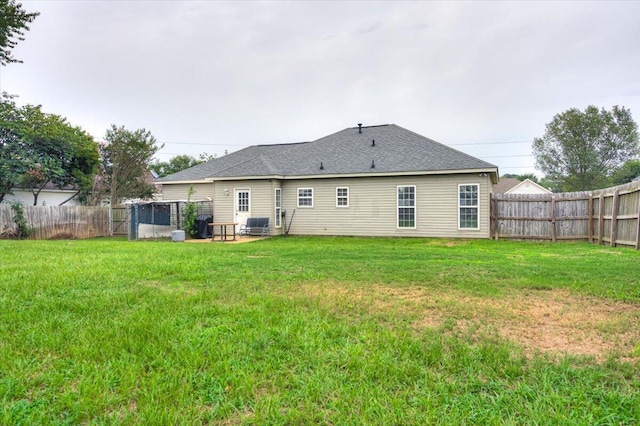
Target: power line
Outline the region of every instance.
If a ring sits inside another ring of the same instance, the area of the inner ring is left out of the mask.
[[[504,142],[475,142],[461,143],[457,143],[445,144],[450,146],[469,145],[492,145],[511,144],[532,143],[532,141],[508,141]]]
[[[458,143],[444,144],[450,146],[473,145],[492,145],[513,144],[532,143],[532,141],[507,141],[503,142],[472,142]],[[217,146],[248,146],[245,144],[222,144],[212,143],[190,142],[166,141],[158,141],[159,143],[166,144],[189,145]]]
[[[160,143],[165,144],[186,145],[211,146],[234,147],[245,147],[245,144],[221,144],[209,143],[187,142],[168,141],[160,142]],[[447,144],[450,146],[473,145],[491,145],[514,144],[530,143],[533,141],[507,141],[503,142],[482,142],[474,143],[476,142],[461,143]],[[533,157],[533,154],[523,154],[519,155],[507,155],[485,156],[478,156],[478,158],[483,159],[506,158],[520,158]],[[161,151],[157,153],[164,155],[171,155],[175,156],[180,155],[184,155],[184,153],[174,153]],[[503,167],[506,168],[530,168],[528,167]]]
[[[193,145],[214,146],[246,146],[246,144],[221,144],[209,143],[187,142],[180,142],[162,141],[158,141],[158,143],[165,144],[170,144],[189,145]]]
[[[533,157],[533,154],[528,154],[524,155],[508,155],[490,156],[484,156],[478,158],[509,158],[528,157]]]

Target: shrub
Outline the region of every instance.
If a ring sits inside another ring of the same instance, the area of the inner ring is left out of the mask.
[[[32,235],[35,230],[31,227],[29,227],[28,223],[24,214],[24,208],[22,204],[18,202],[14,202],[16,203],[11,204],[11,209],[13,210],[14,214],[13,220],[17,227],[14,229],[7,227],[0,233],[0,238],[15,239],[25,239]]]
[[[185,207],[184,216],[185,223],[184,228],[186,234],[193,238],[198,235],[198,231],[195,223],[197,215],[196,207],[195,203],[191,202],[190,197],[195,192],[192,185],[191,185],[188,192],[188,199]]]

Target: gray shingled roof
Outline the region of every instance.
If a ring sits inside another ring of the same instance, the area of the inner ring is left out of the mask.
[[[252,146],[211,161],[160,179],[159,182],[171,182],[217,178],[285,176],[296,176],[408,172],[476,169],[497,169],[497,166],[468,155],[398,126],[393,124],[387,125],[363,127],[361,134],[358,127],[349,128],[314,141],[293,144],[265,145]],[[322,162],[323,170],[319,169]]]

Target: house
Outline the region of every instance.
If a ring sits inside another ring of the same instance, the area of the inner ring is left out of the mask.
[[[503,176],[497,184],[493,185],[493,193],[508,194],[549,194],[553,192],[528,179],[521,181],[515,178],[504,178]]]
[[[59,206],[62,202],[66,206],[76,206],[81,204],[77,196],[78,190],[76,186],[68,185],[61,189],[51,183],[47,183],[38,195],[38,206]],[[13,195],[6,195],[2,203],[8,203],[19,202],[25,205],[33,205],[34,201],[34,196],[29,189],[14,188],[12,189]]]
[[[496,166],[451,148],[396,125],[363,126],[359,125],[310,142],[252,146],[160,179],[164,200],[185,200],[191,185],[195,191],[191,200],[213,200],[214,221],[244,224],[249,217],[270,217],[271,234],[370,236],[399,236],[489,238],[489,202],[492,185],[498,181],[498,170]]]

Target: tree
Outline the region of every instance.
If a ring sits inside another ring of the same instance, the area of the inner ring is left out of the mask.
[[[612,185],[620,185],[628,183],[632,181],[636,177],[640,176],[640,160],[630,160],[626,162],[612,174]]]
[[[533,148],[537,168],[545,173],[546,182],[555,183],[565,191],[575,191],[597,189],[610,185],[609,175],[624,162],[635,157],[640,151],[638,139],[638,128],[628,109],[615,106],[609,111],[589,105],[584,112],[574,108],[557,115],[546,126],[545,134],[540,138],[534,139]]]
[[[27,189],[34,195],[34,205],[37,205],[40,192],[47,184],[51,183],[60,188],[71,184],[79,190],[72,198],[83,192],[90,191],[93,176],[96,172],[99,160],[97,146],[93,138],[81,129],[69,124],[65,118],[57,115],[44,113],[39,106],[28,105],[18,108],[10,98],[0,103],[0,124],[2,128],[2,136],[0,136],[0,201],[16,187]]]
[[[107,130],[105,138],[105,145],[101,147],[103,164],[102,169],[103,175],[98,178],[100,186],[106,189],[110,196],[112,205],[118,204],[125,198],[150,198],[155,191],[155,185],[149,180],[151,163],[154,155],[163,146],[156,146],[156,140],[149,131],[142,129],[130,131],[122,127],[113,126]]]
[[[163,162],[157,161],[153,163],[152,168],[160,177],[167,176],[192,167],[206,162],[216,158],[213,156],[203,153],[196,158],[189,155],[180,155],[173,157],[167,162]]]
[[[18,41],[24,41],[24,32],[29,30],[28,24],[32,22],[39,14],[39,12],[28,13],[23,9],[21,4],[14,1],[16,0],[0,0],[0,65],[5,66],[9,63],[21,62],[13,57],[11,51],[17,44]]]
[[[4,201],[5,195],[12,195],[12,189],[18,185],[22,177],[29,169],[29,155],[23,136],[16,130],[12,119],[13,111],[9,104],[5,102],[0,102],[0,202]]]

